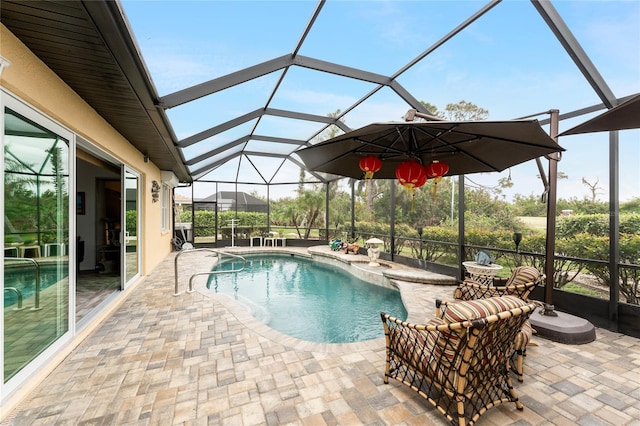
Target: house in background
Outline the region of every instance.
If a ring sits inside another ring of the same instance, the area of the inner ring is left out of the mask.
[[[249,194],[243,192],[221,191],[204,198],[196,200],[196,205],[195,209],[198,210],[198,206],[197,203],[216,203],[218,212],[229,211],[236,211],[251,212],[268,213],[269,206],[267,202],[259,199]]]

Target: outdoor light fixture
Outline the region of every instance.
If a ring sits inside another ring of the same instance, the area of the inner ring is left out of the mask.
[[[3,70],[11,64],[8,60],[1,56],[0,57],[0,77],[2,74]]]
[[[159,201],[160,187],[159,183],[155,180],[153,180],[152,183],[151,191],[152,195],[152,202],[154,203]]]
[[[516,250],[517,253],[518,251],[519,245],[522,240],[522,233],[518,232],[514,232],[513,235],[513,240],[515,244]]]
[[[423,228],[422,226],[418,226],[416,229],[420,238],[422,238],[423,232]]]

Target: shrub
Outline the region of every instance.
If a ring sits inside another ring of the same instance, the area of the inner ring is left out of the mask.
[[[224,212],[218,212],[218,225],[219,231],[223,236],[227,238],[231,236],[231,219],[238,218],[237,229],[249,234],[260,233],[267,227],[267,214],[258,212],[242,212],[226,211]],[[215,235],[215,226],[216,212],[207,210],[197,210],[195,213],[195,228],[194,232],[196,237],[209,237]],[[191,222],[191,211],[182,212],[178,220],[181,222]]]
[[[556,233],[557,238],[568,238],[581,233],[587,233],[599,236],[609,236],[609,215],[603,214],[591,214],[589,215],[581,215],[560,217],[557,224]],[[640,214],[634,213],[620,214],[619,232],[623,234],[640,235]]]
[[[137,211],[133,210],[127,210],[126,212],[125,225],[125,230],[132,236],[137,235],[137,229],[136,231],[137,221]]]

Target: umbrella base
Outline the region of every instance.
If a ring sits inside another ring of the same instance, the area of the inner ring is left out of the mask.
[[[530,320],[532,327],[537,331],[537,335],[559,343],[568,344],[584,344],[594,341],[596,337],[595,328],[589,321],[572,315],[556,311],[554,311],[555,316],[551,315],[543,315],[538,310],[531,315]]]

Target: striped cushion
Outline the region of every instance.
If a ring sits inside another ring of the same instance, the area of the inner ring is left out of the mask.
[[[481,299],[466,301],[461,301],[450,303],[447,306],[443,316],[445,323],[451,323],[482,318],[504,311],[525,306],[526,302],[519,298],[514,296],[503,296],[501,297],[493,297],[485,299]]]
[[[534,282],[539,279],[540,273],[537,269],[531,266],[518,266],[513,272],[507,281],[505,286],[515,285],[519,285]]]
[[[391,330],[391,347],[395,347],[397,353],[403,361],[407,363],[414,369],[424,374],[429,374],[428,367],[430,363],[439,363],[441,367],[449,369],[452,361],[456,353],[457,347],[460,337],[455,332],[418,330],[411,328],[405,328],[399,329],[395,328]],[[444,321],[438,318],[432,318],[426,325],[436,326],[443,325]]]
[[[446,363],[448,366],[453,360],[457,351],[457,350],[460,339],[460,335],[454,331],[442,331],[438,332],[431,332],[427,337],[427,343],[431,356],[431,361]],[[445,324],[444,320],[437,318],[433,318],[426,325],[434,325],[436,326]]]
[[[442,319],[435,317],[431,318],[430,318],[428,322],[424,325],[430,326],[434,326],[436,327],[444,324],[444,322]]]
[[[429,344],[429,341],[433,342],[432,334],[437,334],[437,332],[432,332],[425,330],[417,330],[413,328],[393,328],[390,335],[391,339],[391,347],[395,348],[398,355],[413,368],[424,373],[429,357],[433,343]],[[427,325],[441,325],[442,321],[436,318],[430,321]]]

